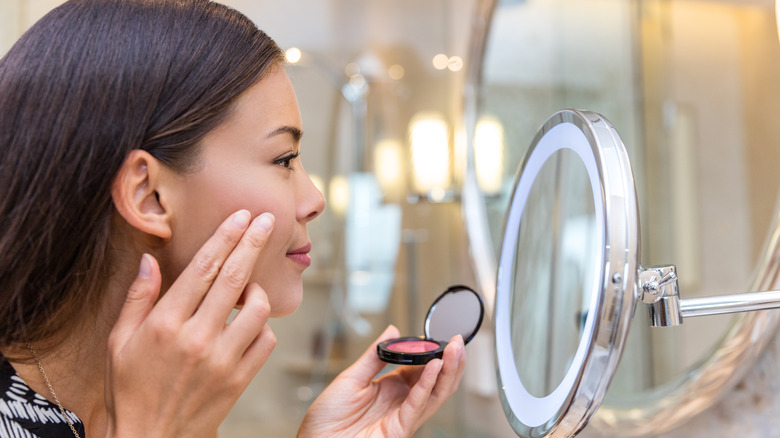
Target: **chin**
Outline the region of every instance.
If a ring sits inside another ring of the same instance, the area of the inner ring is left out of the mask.
[[[296,288],[288,288],[282,295],[282,299],[277,302],[272,302],[271,311],[271,318],[277,318],[287,316],[293,313],[300,305],[302,301],[302,288],[300,285]]]

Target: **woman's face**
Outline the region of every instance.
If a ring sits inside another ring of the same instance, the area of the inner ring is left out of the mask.
[[[200,247],[230,214],[240,209],[247,209],[255,216],[268,211],[275,216],[275,226],[252,274],[251,281],[259,283],[268,295],[273,316],[287,315],[298,307],[302,298],[302,273],[309,264],[310,242],[306,228],[307,223],[319,215],[325,206],[323,196],[312,183],[297,156],[300,150],[301,119],[295,94],[288,76],[280,66],[269,71],[264,78],[241,95],[227,119],[204,138],[200,165],[194,173],[181,174],[176,178],[175,199],[171,200],[173,215],[173,234],[164,256],[173,268],[174,279],[189,262]]]

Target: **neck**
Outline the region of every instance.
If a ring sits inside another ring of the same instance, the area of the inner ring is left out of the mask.
[[[94,320],[79,326],[62,342],[50,350],[36,352],[61,405],[78,416],[84,424],[87,436],[106,436],[107,415],[105,399],[105,378],[107,358],[107,340],[123,303],[126,293],[111,287],[100,313]],[[10,351],[4,351],[7,356],[28,358],[28,360],[12,363],[20,377],[36,392],[51,402],[56,404],[44,378],[26,346],[21,346]]]

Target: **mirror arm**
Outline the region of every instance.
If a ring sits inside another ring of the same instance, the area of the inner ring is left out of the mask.
[[[639,272],[640,299],[649,305],[650,323],[652,327],[661,327],[681,325],[684,319],[689,317],[721,314],[780,308],[780,291],[767,291],[698,298],[680,299],[675,266],[663,266],[644,269]]]
[[[701,298],[693,298],[681,300],[680,307],[683,318],[691,317],[760,310],[776,308],[780,308],[780,291],[766,291],[762,292],[757,292]]]

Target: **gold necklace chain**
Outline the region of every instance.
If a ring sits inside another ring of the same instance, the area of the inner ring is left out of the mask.
[[[48,388],[62,415],[76,438],[81,438],[75,428],[73,423],[69,417],[66,413],[55,392],[39,358],[32,346],[29,342],[26,345],[29,350],[33,356],[39,370]]]

